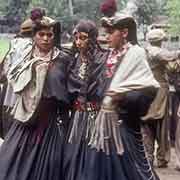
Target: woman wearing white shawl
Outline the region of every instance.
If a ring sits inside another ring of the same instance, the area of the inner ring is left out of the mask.
[[[109,86],[105,91],[101,109],[96,119],[94,127],[89,144],[89,161],[85,165],[83,174],[81,179],[92,180],[92,179],[99,180],[154,180],[159,179],[153,170],[145,155],[140,128],[141,118],[147,111],[156,94],[156,90],[159,86],[158,82],[155,80],[146,60],[146,55],[144,49],[143,49],[137,45],[136,24],[132,17],[122,15],[109,18],[103,18],[102,21],[105,28],[108,34],[108,39],[109,45],[112,49],[107,60],[105,74],[106,78],[106,82],[110,81]]]

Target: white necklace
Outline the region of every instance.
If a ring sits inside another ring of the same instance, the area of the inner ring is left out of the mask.
[[[78,74],[81,79],[85,79],[87,72],[86,74],[87,70],[87,66],[88,66],[87,62],[82,62],[79,69],[79,73]]]
[[[46,54],[44,54],[38,50],[40,49],[36,47],[35,48],[33,52],[33,57],[38,58],[40,58],[44,60],[45,61],[50,61],[52,53],[52,50],[51,50]]]

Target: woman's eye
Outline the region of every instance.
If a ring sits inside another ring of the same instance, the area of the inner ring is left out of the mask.
[[[79,38],[81,39],[79,40],[83,40],[83,41],[87,39],[88,38],[83,36]]]
[[[45,33],[41,32],[39,34],[40,38],[41,37],[45,36]]]
[[[46,35],[50,38],[51,38],[55,35],[53,33],[49,33]]]
[[[54,37],[54,34],[53,33],[49,33],[39,32],[39,36],[41,37],[48,36],[46,37],[50,38]]]

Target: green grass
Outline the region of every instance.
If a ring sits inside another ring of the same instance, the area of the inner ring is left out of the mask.
[[[0,59],[2,59],[8,50],[9,48],[9,40],[5,39],[0,39]]]

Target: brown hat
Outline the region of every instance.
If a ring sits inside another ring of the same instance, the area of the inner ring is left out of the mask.
[[[24,33],[32,32],[33,28],[33,22],[30,18],[26,20],[21,24],[20,28],[20,32],[21,34]]]

